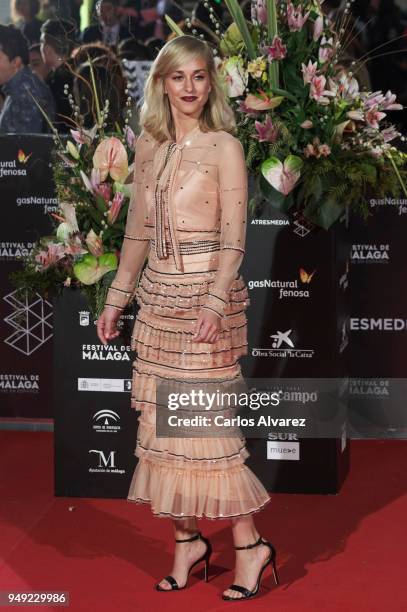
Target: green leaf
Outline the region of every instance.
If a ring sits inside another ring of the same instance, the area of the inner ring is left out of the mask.
[[[344,205],[338,204],[334,198],[328,198],[323,200],[323,202],[314,208],[312,205],[308,206],[304,211],[304,217],[319,226],[327,230],[333,225],[344,211]]]

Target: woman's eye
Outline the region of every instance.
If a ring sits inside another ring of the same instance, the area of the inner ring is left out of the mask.
[[[202,80],[205,78],[203,75],[197,75],[196,74],[195,79]],[[178,80],[183,78],[182,75],[177,75],[173,77],[174,80]]]

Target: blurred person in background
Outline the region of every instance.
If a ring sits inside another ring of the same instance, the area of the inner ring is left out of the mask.
[[[51,70],[44,62],[42,57],[41,50],[41,46],[39,42],[35,44],[30,46],[29,49],[29,65],[33,73],[40,77],[40,78],[45,81]]]
[[[31,70],[29,66],[29,53],[27,40],[19,30],[12,26],[0,25],[0,83],[4,100],[0,118],[0,133],[48,133],[48,126],[34,99],[52,121],[55,110],[52,95],[46,84],[35,74]]]
[[[51,90],[55,101],[56,109],[55,127],[62,133],[67,133],[73,124],[71,119],[73,111],[69,102],[68,97],[69,93],[72,93],[73,79],[73,61],[70,56],[76,44],[75,36],[76,26],[72,21],[52,19],[46,21],[41,28],[41,52],[44,62],[51,70],[46,80]]]
[[[128,28],[120,23],[119,7],[120,8],[119,0],[100,0],[96,5],[96,12],[98,23],[87,28],[83,32],[81,37],[82,43],[88,43],[100,41],[107,45],[112,46],[118,45],[120,41],[132,37]]]
[[[21,30],[22,34],[24,35],[30,45],[39,42],[41,30],[42,21],[39,20],[37,16],[40,8],[40,4],[39,0],[12,0],[11,5],[11,12],[13,21],[16,27]]]

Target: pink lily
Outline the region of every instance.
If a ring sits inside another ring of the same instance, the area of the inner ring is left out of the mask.
[[[315,100],[320,104],[325,105],[329,104],[329,98],[325,96],[333,97],[335,94],[329,90],[325,89],[326,82],[326,78],[322,75],[321,76],[317,76],[312,79],[310,90],[310,97]]]
[[[330,60],[332,56],[334,51],[333,46],[333,38],[331,38],[328,41],[324,35],[321,39],[318,55],[319,62],[322,64]]]
[[[379,127],[379,121],[385,117],[386,117],[386,113],[380,112],[377,107],[373,107],[368,110],[365,114],[366,123],[371,127],[374,128],[378,129]]]
[[[396,97],[395,93],[394,95],[389,89],[385,95],[383,101],[380,106],[382,110],[402,110],[403,106],[399,103],[395,103]]]
[[[125,129],[125,136],[127,144],[131,150],[134,150],[134,146],[136,141],[136,137],[134,133],[134,132],[130,126],[126,126]]]
[[[81,146],[82,145],[87,144],[85,145],[90,145],[93,139],[89,130],[72,130],[71,128],[70,132],[76,143]]]
[[[299,31],[302,29],[310,14],[309,10],[304,16],[301,8],[295,8],[290,1],[287,5],[287,18],[288,24],[290,31]]]
[[[95,192],[96,195],[100,195],[105,201],[105,202],[109,202],[111,197],[111,187],[112,186],[107,183],[101,183],[96,187]]]
[[[279,134],[279,130],[273,123],[270,116],[267,116],[265,121],[262,123],[258,121],[255,121],[255,127],[257,131],[257,135],[254,136],[261,142],[275,142],[278,138]]]
[[[253,22],[255,19],[258,23],[267,24],[268,20],[267,15],[267,11],[266,7],[265,0],[255,0],[252,4],[252,11],[251,18]]]
[[[117,192],[114,197],[109,209],[107,217],[108,222],[112,225],[115,223],[120,212],[123,202],[124,198],[124,194],[120,192]]]
[[[303,79],[305,84],[310,83],[311,83],[312,79],[316,76],[317,68],[317,62],[312,63],[309,59],[308,65],[302,64],[302,69]]]
[[[90,253],[96,257],[102,256],[103,252],[103,243],[101,237],[96,234],[92,228],[86,236],[85,241]]]
[[[81,177],[87,190],[92,193],[96,193],[101,181],[100,177],[100,173],[98,169],[93,168],[91,172],[90,180],[88,177],[82,170],[80,171]]]
[[[400,135],[394,125],[393,125],[381,131],[381,133],[383,138],[385,142],[389,142],[396,138]]]
[[[277,60],[281,60],[285,58],[287,53],[287,47],[282,43],[282,39],[277,35],[273,37],[272,45],[265,47],[264,50],[268,57],[269,61]]]
[[[56,264],[59,260],[65,257],[65,246],[61,243],[57,243],[49,242],[47,245],[47,249],[41,251],[35,255],[35,260],[40,264],[41,268],[45,270],[51,266]]]
[[[374,106],[377,106],[383,102],[384,98],[384,97],[381,91],[378,91],[370,93],[367,96],[365,92],[361,92],[361,98],[365,98],[364,105],[365,109],[368,109]]]
[[[324,21],[323,17],[319,16],[315,21],[314,25],[313,34],[313,40],[316,41],[319,39],[323,31]]]

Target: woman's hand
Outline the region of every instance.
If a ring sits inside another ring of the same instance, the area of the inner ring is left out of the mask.
[[[103,344],[107,344],[108,341],[118,336],[120,332],[117,328],[117,323],[122,313],[123,312],[115,308],[106,306],[97,321],[97,333],[100,340]]]
[[[220,322],[221,320],[219,316],[213,312],[210,311],[205,308],[202,308],[197,320],[195,334],[192,338],[193,341],[210,343],[217,342],[221,328]]]

